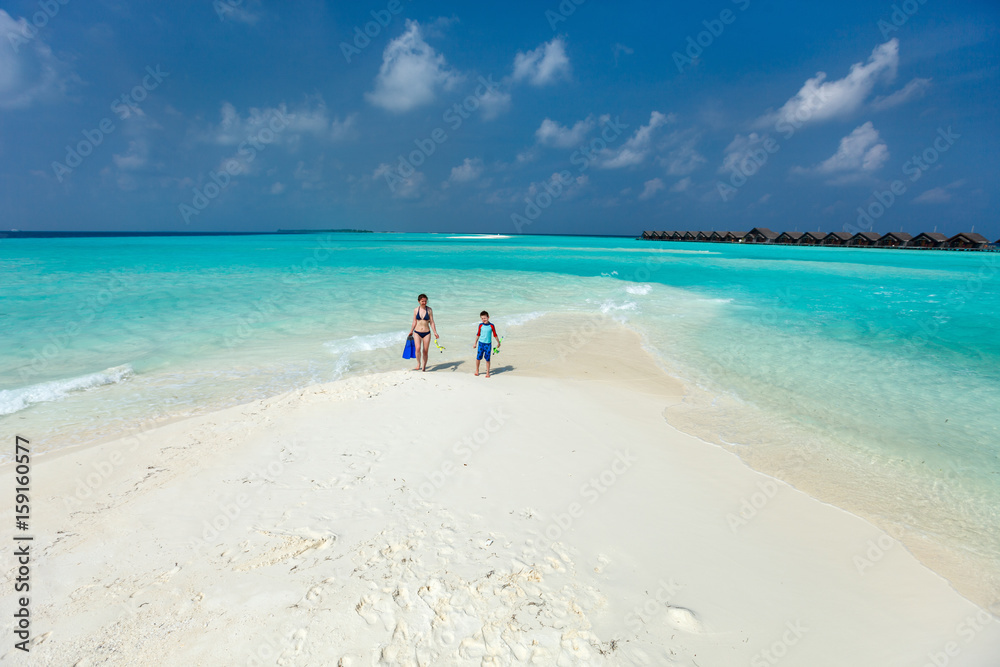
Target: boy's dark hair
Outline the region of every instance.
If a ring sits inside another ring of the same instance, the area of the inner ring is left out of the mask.
[[[489,313],[485,310],[480,313],[480,316],[485,316],[489,317]]]

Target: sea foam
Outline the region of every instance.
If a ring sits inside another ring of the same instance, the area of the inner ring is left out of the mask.
[[[50,381],[12,390],[0,390],[0,415],[13,414],[37,403],[57,401],[66,398],[70,393],[89,390],[102,386],[124,382],[135,374],[130,365],[121,365],[91,374],[67,379]]]

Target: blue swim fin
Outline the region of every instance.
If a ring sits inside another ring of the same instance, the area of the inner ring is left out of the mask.
[[[402,357],[404,359],[410,359],[416,357],[415,343],[414,339],[411,334],[407,339],[404,347],[404,351]]]

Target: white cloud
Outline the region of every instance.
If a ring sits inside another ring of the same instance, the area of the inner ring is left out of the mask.
[[[880,96],[875,99],[873,103],[874,108],[879,111],[901,105],[913,99],[918,99],[924,95],[930,86],[931,79],[919,78],[914,78],[901,89],[885,97]]]
[[[827,74],[819,71],[815,77],[808,79],[796,95],[791,98],[777,111],[766,114],[756,121],[757,126],[762,127],[774,124],[777,130],[789,125],[797,128],[806,123],[823,121],[839,117],[846,117],[860,108],[879,80],[892,80],[895,76],[898,64],[898,39],[892,39],[874,49],[867,63],[855,63],[846,77],[833,81],[826,81]]]
[[[635,52],[633,49],[623,44],[619,43],[615,43],[612,48],[613,53],[616,65],[618,64],[619,58],[622,55],[631,55]]]
[[[356,131],[355,127],[357,118],[357,113],[349,115],[342,120],[338,117],[334,117],[330,122],[330,138],[335,141],[339,141],[356,136]]]
[[[683,192],[689,189],[689,188],[693,180],[689,177],[685,177],[680,180],[676,183],[670,188],[670,192]]]
[[[483,171],[483,163],[481,159],[477,158],[466,158],[461,165],[452,168],[448,182],[451,183],[467,183],[475,180],[479,178]]]
[[[325,103],[320,98],[315,108],[305,107],[292,111],[283,103],[275,107],[249,109],[245,119],[230,102],[224,102],[221,108],[219,124],[211,128],[203,138],[208,142],[223,145],[237,145],[251,138],[262,139],[274,135],[270,142],[292,144],[296,146],[302,135],[311,135],[316,138],[337,141],[354,136],[357,114],[352,114],[341,120],[339,116],[330,119]],[[270,133],[261,134],[266,128]]]
[[[926,191],[914,199],[914,203],[945,203],[951,200],[951,194],[944,187],[937,187]]]
[[[849,135],[841,139],[837,152],[818,166],[815,170],[820,173],[853,172],[870,172],[879,169],[887,159],[889,155],[887,146],[881,139],[870,121],[858,127]]]
[[[372,104],[392,112],[404,112],[433,102],[438,89],[450,90],[461,80],[461,76],[455,71],[448,68],[444,57],[438,54],[423,38],[420,25],[416,21],[407,20],[405,33],[389,43],[383,54],[383,61],[375,80],[374,91],[365,94],[365,98]]]
[[[665,188],[664,184],[660,178],[655,178],[644,182],[644,191],[639,196],[639,200],[645,200],[653,197],[656,193]]]
[[[216,0],[212,3],[214,9],[220,20],[226,20],[240,22],[250,25],[254,24],[260,19],[260,15],[249,8],[249,5],[252,4],[259,7],[259,0],[248,0],[245,6],[241,6],[242,2],[231,0]]]
[[[495,88],[491,88],[484,93],[479,99],[480,107],[482,115],[485,120],[492,120],[508,110],[510,106],[511,98],[511,94]]]
[[[539,158],[539,150],[537,146],[533,146],[517,154],[516,160],[519,165],[533,162]]]
[[[600,164],[601,168],[610,169],[620,168],[640,164],[645,161],[652,148],[653,137],[658,128],[674,120],[674,115],[667,116],[657,111],[653,111],[647,124],[640,127],[625,143],[622,147],[616,150],[608,149],[602,152],[603,159]]]
[[[122,154],[113,154],[113,160],[117,168],[121,170],[130,171],[138,170],[145,166],[148,160],[148,147],[145,141],[141,140],[134,140],[129,142],[128,149]]]
[[[277,195],[283,193],[287,187],[283,183],[279,182],[274,182],[268,192],[273,195]]]
[[[936,187],[926,191],[914,199],[914,203],[930,204],[945,203],[951,201],[952,197],[950,190],[959,188],[966,182],[963,180],[959,180],[942,187]]]
[[[570,148],[580,145],[586,136],[595,127],[595,121],[592,115],[575,123],[572,128],[564,127],[546,117],[534,134],[539,144],[561,148]]]
[[[534,86],[543,86],[554,83],[561,79],[568,79],[571,74],[571,65],[565,50],[565,42],[558,37],[527,53],[517,52],[514,62],[513,81],[519,81],[526,80]]]
[[[381,185],[387,185],[391,180],[390,192],[394,198],[413,199],[420,197],[422,188],[425,178],[422,172],[416,172],[405,178],[400,176],[396,168],[383,162],[375,170],[372,177],[374,181],[379,181]]]
[[[63,73],[64,66],[54,55],[34,26],[30,26],[25,18],[15,20],[0,8],[0,38],[4,43],[0,45],[0,109],[15,109],[26,108],[37,102],[56,98],[64,92],[67,78]]]
[[[667,146],[677,146],[666,155],[658,158],[659,163],[666,167],[668,174],[680,176],[686,175],[694,171],[708,160],[695,149],[700,137],[688,131],[673,133],[667,142]]]
[[[746,136],[737,134],[732,141],[724,150],[723,162],[718,171],[720,173],[735,172],[742,169],[742,165],[755,153],[759,155],[762,150],[766,155],[766,149],[762,146],[768,139],[767,135],[761,136],[753,132]],[[758,165],[759,160],[753,162]]]

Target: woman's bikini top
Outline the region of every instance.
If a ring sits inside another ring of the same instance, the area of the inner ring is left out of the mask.
[[[419,312],[419,308],[418,306],[416,317],[417,320],[430,320],[430,316],[428,311],[425,308],[425,317],[420,317]]]

